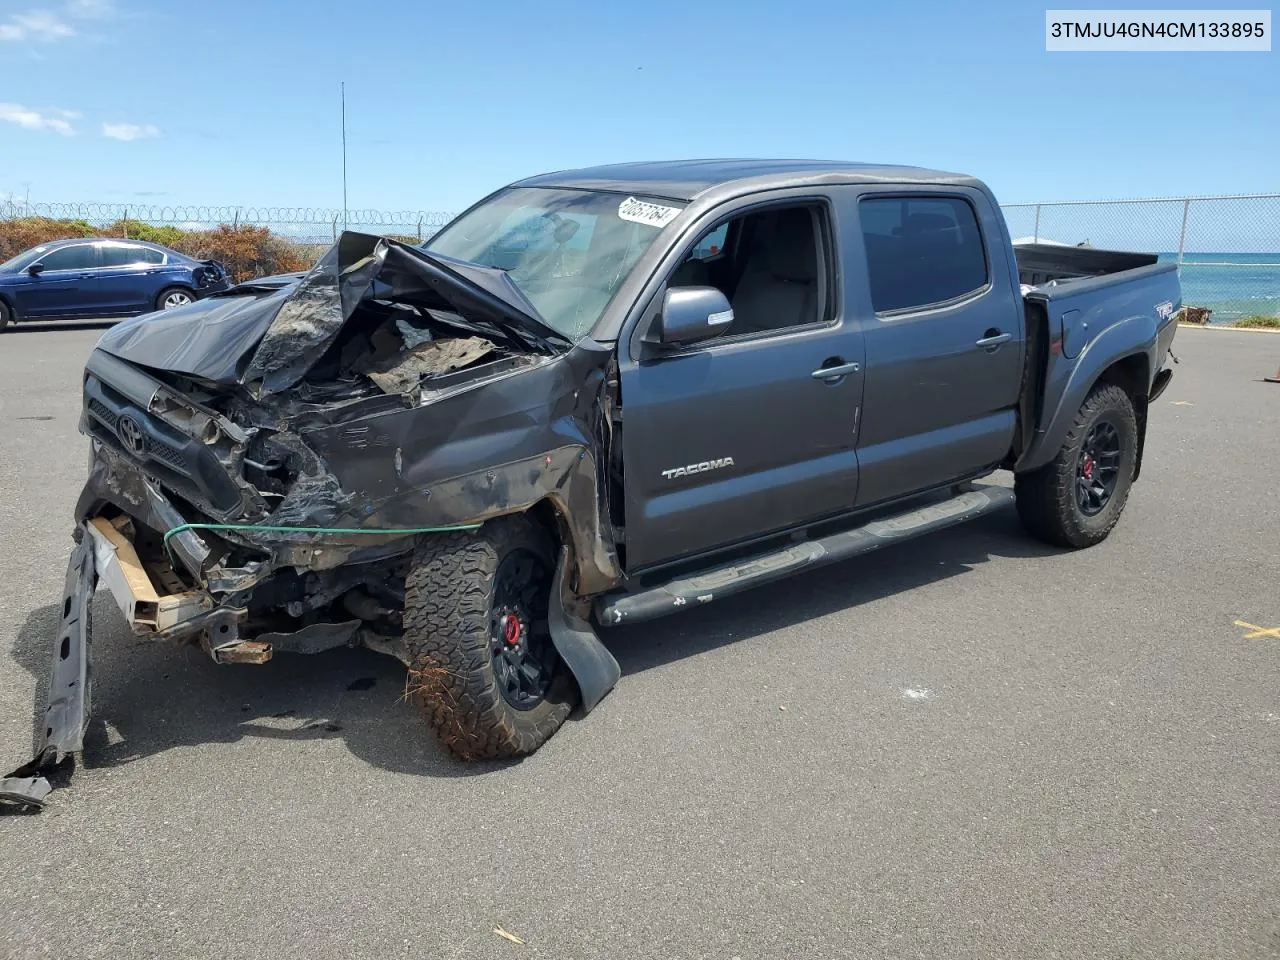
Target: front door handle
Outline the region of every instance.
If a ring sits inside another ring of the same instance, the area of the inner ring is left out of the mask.
[[[1014,334],[1008,332],[1000,332],[993,330],[988,330],[983,338],[976,341],[975,346],[982,349],[991,349],[1011,340]]]
[[[811,373],[812,378],[825,381],[833,380],[841,378],[849,374],[858,372],[860,368],[859,363],[854,362],[835,366],[819,368]]]

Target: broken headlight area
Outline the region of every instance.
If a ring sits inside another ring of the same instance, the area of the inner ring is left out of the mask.
[[[85,369],[83,429],[96,441],[133,462],[166,489],[214,521],[322,526],[351,518],[358,494],[342,490],[308,438],[308,433],[413,409],[558,356],[556,337],[502,272],[434,258],[421,251],[377,237],[346,233],[309,272],[287,290],[254,290],[206,306],[207,315],[178,325],[163,317],[106,334]],[[376,524],[374,505],[356,517]],[[390,440],[371,434],[369,449]],[[349,448],[362,449],[357,430]]]
[[[487,380],[531,366],[545,358],[469,333],[460,317],[372,300],[361,304],[304,378],[286,393],[258,396],[242,385],[215,385],[193,376],[143,370],[99,351],[91,359],[85,377],[84,431],[113,453],[130,460],[204,516],[218,522],[277,523],[324,526],[352,509],[352,495],[341,490],[326,464],[307,442],[307,432],[417,407]]]

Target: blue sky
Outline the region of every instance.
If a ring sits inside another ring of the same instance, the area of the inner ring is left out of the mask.
[[[34,200],[334,207],[341,204],[337,83],[347,81],[350,206],[356,208],[454,210],[507,181],[544,170],[609,161],[696,156],[797,156],[912,163],[973,173],[989,181],[1001,202],[1280,190],[1280,48],[1272,53],[1089,54],[1044,52],[1044,5],[1021,3],[712,2],[587,3],[553,0],[464,4],[331,0],[197,3],[149,0],[3,0],[0,4],[0,192]]]

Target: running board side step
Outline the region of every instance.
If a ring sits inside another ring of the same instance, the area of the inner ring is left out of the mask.
[[[940,530],[1011,505],[1014,500],[1013,489],[987,485],[971,487],[948,500],[870,522],[854,528],[707,571],[635,593],[613,593],[600,598],[594,610],[601,626],[644,621],[695,605],[704,604],[798,572],[847,559],[898,542]]]

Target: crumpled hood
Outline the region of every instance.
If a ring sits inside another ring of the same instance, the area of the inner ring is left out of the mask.
[[[140,316],[122,322],[108,329],[97,343],[97,349],[142,366],[194,376],[215,383],[231,385],[239,380],[239,361],[260,340],[275,318],[289,291],[287,287],[269,296],[250,294],[207,298],[180,308]]]
[[[568,341],[542,321],[534,307],[503,271],[444,257],[379,236],[345,231],[307,274],[276,289],[250,283],[181,308],[141,316],[115,325],[100,338],[97,349],[144,367],[184,374],[217,384],[250,383],[258,393],[276,393],[294,386],[323,354],[363,299],[375,299],[454,311],[471,321],[490,325],[498,335],[527,348],[519,338],[501,331],[516,326],[539,339]]]

